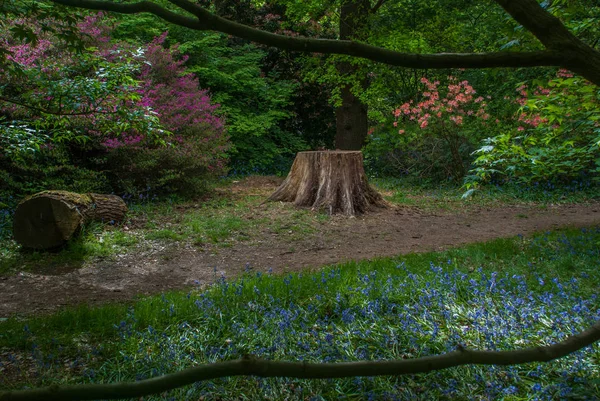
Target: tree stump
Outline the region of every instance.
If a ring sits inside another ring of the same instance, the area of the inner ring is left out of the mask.
[[[383,199],[380,194],[369,185],[364,171],[362,153],[358,151],[337,151],[315,151],[299,152],[296,156],[290,172],[284,182],[267,200],[274,201],[294,202],[296,206],[309,207],[315,210],[323,210],[329,214],[342,214],[351,216],[363,214],[374,207],[386,207],[387,203]]]
[[[28,197],[19,203],[15,212],[13,222],[13,232],[15,241],[24,247],[41,250],[55,248],[65,244],[70,239],[87,223],[92,221],[111,222],[117,223],[123,221],[127,210],[125,202],[119,197],[115,195],[90,194],[81,194],[64,191],[44,191]]]

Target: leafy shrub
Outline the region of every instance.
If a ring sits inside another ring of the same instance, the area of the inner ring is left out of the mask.
[[[8,190],[17,197],[48,188],[81,191],[110,189],[104,172],[95,169],[92,162],[102,152],[101,142],[127,131],[144,131],[153,142],[160,142],[164,132],[158,120],[151,110],[137,101],[139,96],[135,91],[138,85],[134,77],[140,63],[133,52],[111,52],[106,48],[89,48],[80,54],[74,55],[55,37],[41,31],[33,21],[10,20],[13,25],[23,24],[30,27],[38,36],[37,43],[21,43],[10,35],[11,24],[6,24],[0,32],[0,40],[10,53],[6,60],[12,67],[0,71],[2,77],[0,111],[4,119],[0,120],[0,168],[10,175]],[[83,34],[93,21],[84,20],[79,27]],[[97,43],[104,43],[101,31],[97,31]]]
[[[138,148],[126,146],[115,149],[108,154],[107,159],[112,166],[111,174],[113,178],[112,184],[124,193],[139,195],[143,192],[151,192],[155,194],[177,194],[185,196],[198,196],[207,190],[207,182],[212,177],[222,174],[226,170],[223,162],[226,156],[224,152],[215,158],[213,145],[204,140],[200,134],[196,137],[188,138],[185,143],[178,143],[170,146],[149,148],[144,146]]]
[[[268,54],[256,46],[229,39],[223,34],[208,33],[200,36],[196,34],[193,38],[181,45],[182,50],[194,55],[190,62],[190,71],[197,75],[202,85],[211,88],[213,100],[221,104],[218,114],[226,118],[232,146],[228,151],[231,161],[231,167],[234,172],[242,174],[254,172],[272,173],[278,171],[278,166],[285,168],[290,165],[296,152],[307,149],[306,141],[294,130],[288,124],[295,116],[292,106],[292,98],[298,87],[292,80],[280,79],[276,74],[265,73],[260,67]]]
[[[3,163],[0,158],[0,177],[6,174],[5,186],[9,193],[21,195],[35,193],[50,188],[60,190],[69,190],[77,192],[110,192],[111,187],[104,172],[93,170],[81,165],[73,164],[69,154],[61,146],[53,149],[44,149],[35,155],[17,162]]]
[[[429,132],[422,132],[414,127],[407,127],[400,135],[396,129],[391,130],[387,125],[376,130],[368,137],[368,141],[363,150],[365,162],[365,167],[370,175],[385,177],[405,177],[422,181],[447,181],[456,175],[453,166],[453,160],[443,140]],[[470,144],[463,144],[458,148],[462,159],[466,161],[473,149]]]
[[[460,81],[456,77],[449,76],[447,85],[440,86],[440,82],[421,78],[424,88],[419,100],[409,100],[395,110],[394,131],[385,126],[379,129],[374,129],[365,148],[365,156],[368,166],[387,175],[407,175],[438,180],[462,179],[471,160],[471,154],[482,135],[483,128],[489,129],[487,123],[490,117],[486,110],[487,100],[477,95],[474,89],[466,80]]]
[[[76,55],[70,52],[55,38],[38,30],[38,44],[17,42],[10,34],[8,24],[0,34],[0,42],[13,53],[7,58],[17,67],[3,71],[4,84],[0,85],[2,119],[0,123],[1,167],[11,175],[11,191],[19,196],[47,188],[82,191],[93,190],[136,193],[150,190],[154,192],[178,192],[185,195],[197,194],[204,188],[206,179],[223,174],[226,162],[227,138],[223,120],[215,115],[218,105],[212,104],[206,90],[199,89],[197,79],[186,71],[176,47],[165,49],[162,45],[165,35],[142,47],[113,42],[110,38],[110,21],[99,14],[84,19],[79,25],[80,33],[96,46]]]
[[[138,91],[141,97],[141,102],[157,112],[161,122],[173,135],[167,146],[151,146],[143,136],[131,136],[103,143],[108,149],[107,162],[116,178],[119,191],[130,193],[149,190],[155,193],[176,193],[188,196],[198,195],[206,189],[206,180],[224,174],[227,160],[228,140],[223,119],[215,114],[220,105],[212,103],[207,91],[198,88],[198,80],[193,74],[187,73],[183,65],[187,57],[181,57],[177,44],[168,49],[163,46],[166,36],[165,32],[149,44],[144,55],[147,64],[142,67],[140,77],[143,83]]]
[[[139,70],[141,52],[137,51],[121,51],[104,43],[108,41],[105,31],[89,25],[96,23],[98,18],[91,18],[83,21],[80,25],[81,34],[95,34],[91,41],[102,48],[89,48],[79,54],[70,53],[60,41],[37,28],[35,21],[25,21],[13,20],[0,31],[0,40],[11,53],[7,58],[13,67],[1,71],[4,82],[0,85],[2,120],[0,126],[3,153],[11,159],[17,159],[27,153],[35,153],[42,145],[83,147],[87,143],[94,143],[132,131],[143,132],[154,140],[161,141],[164,132],[152,110],[138,101],[136,74]],[[20,23],[27,23],[38,36],[37,43],[22,43],[10,35],[11,24],[16,26]]]
[[[595,86],[565,71],[560,70],[557,77],[543,86],[539,85],[531,91],[525,83],[516,88],[520,95],[517,101],[521,106],[517,115],[518,127],[484,141],[484,145],[476,153],[474,174],[468,178],[467,186],[473,186],[479,183],[493,180],[501,182],[514,181],[524,184],[539,183],[565,184],[577,180],[597,180],[600,169],[600,90]]]

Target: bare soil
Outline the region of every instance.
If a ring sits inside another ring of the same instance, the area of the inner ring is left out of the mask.
[[[185,242],[158,243],[150,249],[138,250],[111,258],[91,260],[76,268],[69,266],[41,267],[9,277],[0,277],[0,318],[18,314],[48,312],[64,306],[84,303],[95,304],[117,301],[129,301],[140,295],[209,284],[222,276],[233,278],[251,267],[253,271],[292,272],[345,261],[394,256],[414,252],[437,251],[464,244],[554,229],[561,227],[586,227],[600,224],[600,203],[594,202],[584,204],[550,205],[521,204],[484,207],[473,205],[447,211],[423,209],[413,205],[376,210],[361,217],[352,218],[337,216],[322,220],[310,233],[292,240],[284,233],[265,230],[252,234],[251,240],[234,242],[229,248],[212,245],[201,248]],[[232,197],[254,194],[268,196],[282,181],[275,178],[253,178],[234,184],[227,190]],[[251,218],[254,213],[259,217],[265,211],[258,207],[248,212]],[[293,209],[292,205],[282,207]]]

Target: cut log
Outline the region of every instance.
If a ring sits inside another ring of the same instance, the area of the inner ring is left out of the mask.
[[[44,191],[28,197],[19,203],[14,214],[13,225],[13,233],[15,241],[24,247],[41,250],[56,248],[63,245],[70,239],[79,232],[82,227],[89,222],[93,221],[118,223],[123,221],[128,208],[124,201],[116,195],[88,194],[81,194],[64,191]]]
[[[267,200],[274,201],[292,202],[299,207],[309,207],[315,210],[322,210],[329,214],[360,215],[375,207],[386,207],[387,204],[378,192],[369,185],[364,171],[362,153],[358,151],[339,151],[317,151],[299,152],[286,179],[282,184]]]

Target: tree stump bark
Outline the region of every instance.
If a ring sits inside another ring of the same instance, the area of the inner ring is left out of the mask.
[[[81,194],[64,191],[44,191],[26,198],[18,204],[13,221],[13,232],[15,241],[24,247],[41,250],[55,248],[63,245],[81,230],[84,224],[93,221],[121,223],[127,211],[127,207],[124,201],[116,195],[88,194]]]
[[[342,214],[351,216],[363,214],[374,207],[386,207],[387,203],[383,199],[380,194],[369,185],[364,171],[362,153],[358,151],[309,151],[307,152],[299,152],[286,179],[282,184],[267,200],[274,201],[294,202],[295,205],[302,207],[309,207],[315,210],[323,210],[329,214]]]

